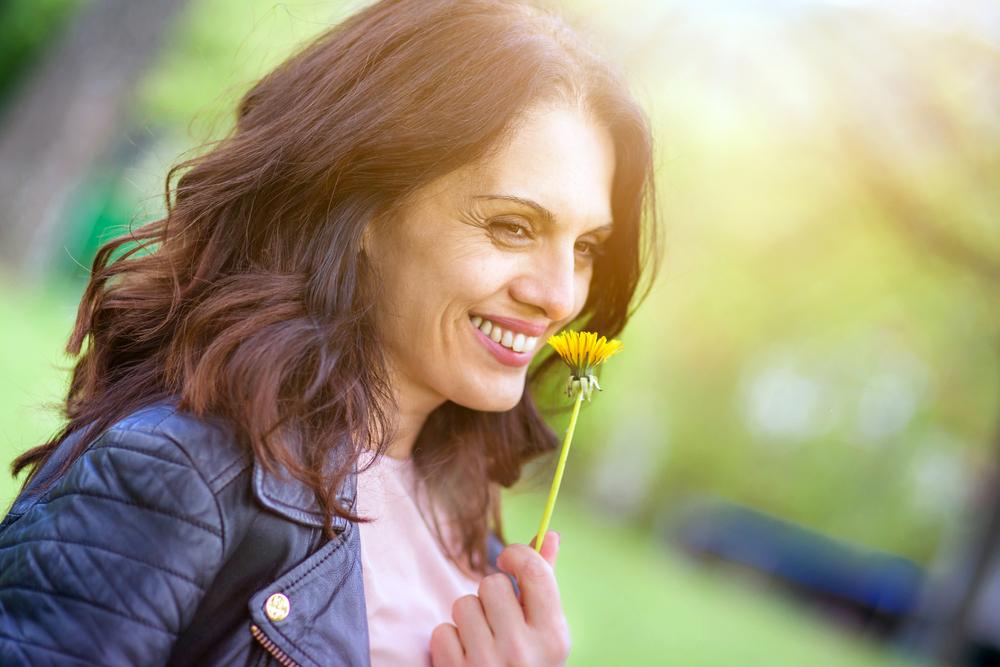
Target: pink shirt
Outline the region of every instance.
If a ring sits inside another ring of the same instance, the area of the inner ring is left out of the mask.
[[[358,462],[356,511],[364,517],[375,517],[375,522],[359,524],[363,578],[366,603],[372,667],[409,666],[430,666],[429,642],[432,631],[439,623],[452,622],[451,609],[455,600],[464,595],[477,593],[479,578],[465,575],[444,555],[436,539],[431,518],[421,511],[425,505],[422,499],[418,507],[416,490],[419,479],[412,459],[398,459],[384,456],[368,470],[360,470],[372,457],[365,453]],[[447,531],[449,526],[442,524],[442,530]]]

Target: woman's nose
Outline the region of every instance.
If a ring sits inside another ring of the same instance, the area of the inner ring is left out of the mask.
[[[551,320],[556,321],[567,319],[572,313],[576,303],[577,278],[575,254],[571,248],[532,256],[529,267],[511,286],[512,296],[518,301],[535,306],[543,310],[546,317]]]

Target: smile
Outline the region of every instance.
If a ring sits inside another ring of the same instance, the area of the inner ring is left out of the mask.
[[[475,329],[475,333],[482,343],[501,363],[511,366],[525,366],[531,361],[532,353],[537,345],[538,337],[528,336],[520,332],[515,333],[479,316],[471,316],[470,321]]]

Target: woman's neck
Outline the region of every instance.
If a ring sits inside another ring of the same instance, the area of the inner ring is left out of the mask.
[[[424,386],[411,382],[396,374],[393,378],[393,392],[396,405],[395,426],[386,454],[392,458],[401,459],[411,458],[413,448],[421,430],[430,413],[445,402],[444,398]]]

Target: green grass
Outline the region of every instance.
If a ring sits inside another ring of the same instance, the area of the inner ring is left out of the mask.
[[[58,402],[66,393],[68,377],[66,370],[73,360],[62,353],[75,315],[75,290],[63,290],[43,296],[31,291],[15,289],[8,283],[0,282],[0,320],[5,324],[0,330],[0,459],[0,508],[6,509],[20,486],[9,474],[9,464],[16,454],[45,440],[57,430],[60,424],[59,413],[44,404]]]
[[[784,600],[721,575],[703,571],[656,547],[651,538],[593,513],[566,493],[560,496],[550,527],[563,536],[557,568],[562,599],[570,624],[573,643],[571,665],[629,666],[668,665],[707,667],[759,666],[858,667],[891,667],[909,664],[877,647],[848,636]],[[38,408],[41,403],[57,401],[65,390],[66,374],[58,368],[70,362],[61,353],[74,316],[76,289],[42,296],[0,284],[0,315],[9,325],[0,330],[0,371],[5,382],[0,383],[0,452],[6,465],[16,453],[50,435],[59,424],[55,413]],[[506,493],[507,536],[510,541],[527,543],[535,533],[545,501],[544,490]],[[6,473],[0,479],[0,503],[5,509],[16,493],[17,485]]]

